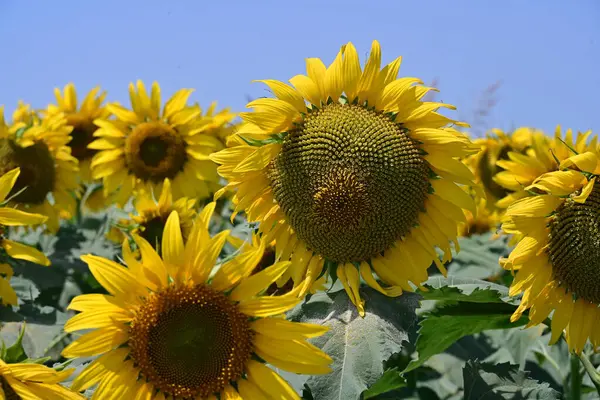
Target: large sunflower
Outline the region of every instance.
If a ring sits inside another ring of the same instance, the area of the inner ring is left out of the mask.
[[[532,184],[535,179],[545,173],[559,170],[559,163],[573,155],[572,149],[580,153],[595,148],[597,139],[593,138],[588,145],[588,141],[591,131],[583,133],[579,131],[574,141],[572,129],[568,129],[563,140],[560,126],[556,127],[554,139],[550,139],[540,132],[533,133],[530,147],[522,151],[508,151],[505,158],[497,161],[498,172],[491,179],[504,190],[505,196],[496,202],[497,207],[504,209],[517,200],[529,196],[525,188]]]
[[[209,154],[223,146],[217,137],[205,133],[205,129],[210,123],[212,119],[202,119],[200,108],[185,105],[193,90],[183,89],[175,93],[166,103],[161,112],[161,97],[159,84],[154,82],[149,96],[142,82],[137,80],[137,88],[131,83],[129,87],[132,111],[118,104],[110,104],[106,107],[116,116],[115,120],[101,119],[94,120],[99,129],[94,134],[98,139],[89,145],[89,149],[102,150],[92,158],[92,173],[94,178],[103,180],[105,195],[116,194],[113,199],[121,206],[125,204],[134,192],[141,190],[159,192],[165,178],[171,179],[174,198],[186,197],[195,199],[208,197],[219,181],[214,163],[208,159]]]
[[[46,256],[36,249],[5,238],[6,231],[11,226],[21,226],[36,225],[44,223],[48,218],[44,215],[28,213],[7,206],[7,202],[6,198],[17,181],[20,174],[19,167],[6,173],[0,177],[0,246],[9,257],[25,260],[46,266],[50,265],[50,262]],[[0,263],[0,304],[5,305],[17,305],[17,296],[14,290],[10,285],[10,280],[13,275],[13,271],[11,266],[4,263]]]
[[[31,111],[28,106],[20,103],[13,115],[13,123],[9,126],[5,123],[3,108],[0,108],[0,173],[5,173],[20,166],[20,174],[8,196],[11,198],[9,205],[48,216],[46,224],[49,231],[54,232],[58,230],[60,217],[69,218],[74,214],[76,206],[75,194],[79,187],[77,179],[78,161],[71,154],[71,150],[67,145],[71,139],[69,135],[72,128],[68,126],[64,114],[59,113],[42,117]]]
[[[250,222],[260,222],[260,230],[269,240],[276,239],[277,259],[292,261],[290,275],[296,285],[307,275],[313,279],[320,275],[325,264],[336,270],[351,299],[363,314],[363,303],[358,294],[359,276],[375,289],[392,296],[413,288],[408,282],[418,285],[427,279],[427,269],[433,261],[445,272],[435,250],[436,245],[444,250],[444,261],[451,258],[450,241],[457,238],[457,222],[464,221],[463,208],[474,209],[474,201],[455,183],[472,185],[473,174],[457,159],[476,151],[469,139],[448,125],[457,123],[435,111],[442,107],[455,108],[447,104],[422,102],[422,98],[431,88],[420,86],[417,78],[397,78],[401,57],[380,70],[381,54],[378,42],[374,40],[368,61],[362,71],[356,49],[350,42],[343,47],[328,69],[319,58],[307,59],[307,76],[298,75],[289,80],[295,88],[274,80],[264,80],[277,98],[258,98],[247,105],[255,111],[241,114],[244,122],[237,133],[247,142],[212,155],[211,159],[220,164],[219,173],[228,180],[228,188],[237,190],[234,200],[237,210],[245,210]],[[382,288],[373,277],[373,271],[392,288]]]
[[[502,262],[505,268],[518,271],[510,290],[510,295],[523,294],[520,304],[511,320],[518,320],[524,311],[529,309],[530,325],[540,324],[553,310],[551,343],[555,342],[566,328],[566,339],[570,349],[580,353],[589,337],[595,347],[600,346],[600,225],[600,187],[597,181],[600,174],[600,163],[597,151],[586,151],[567,158],[561,162],[559,171],[550,172],[539,177],[528,188],[530,195],[514,203],[508,208],[502,228],[505,232],[517,234],[520,240],[507,259]]]
[[[74,369],[66,369],[60,372],[40,364],[30,363],[7,363],[0,359],[0,399],[5,400],[18,400],[23,399],[32,400],[36,399],[53,400],[83,400],[84,397],[60,385],[60,383],[66,379],[73,373]]]
[[[170,181],[165,179],[158,201],[155,200],[153,193],[143,192],[138,193],[134,200],[134,205],[136,210],[136,214],[130,214],[130,219],[120,219],[110,233],[110,238],[121,243],[125,237],[125,232],[139,235],[147,241],[160,253],[160,245],[162,242],[163,231],[167,220],[172,211],[178,211],[183,239],[186,243],[196,217],[195,200],[183,197],[173,202]]]
[[[466,158],[465,162],[475,174],[475,182],[483,187],[487,201],[487,205],[493,210],[496,206],[495,204],[498,199],[502,199],[510,193],[507,189],[498,184],[493,178],[502,171],[501,162],[505,160],[509,160],[509,154],[522,155],[531,147],[535,136],[538,140],[545,137],[543,133],[527,127],[521,127],[510,133],[506,133],[499,129],[493,129],[487,134],[485,138],[474,139],[473,141],[481,149],[477,153]]]
[[[82,257],[95,277],[108,291],[110,295],[94,294],[79,295],[71,303],[69,308],[81,312],[67,322],[64,328],[67,332],[88,329],[94,330],[75,339],[62,353],[66,357],[100,356],[77,377],[72,386],[73,390],[83,390],[98,384],[95,394],[98,398],[149,399],[222,399],[299,399],[298,395],[280,376],[261,361],[291,372],[306,374],[322,374],[330,372],[331,358],[305,340],[325,332],[327,327],[286,321],[282,314],[299,303],[296,291],[284,296],[255,297],[288,269],[289,262],[278,263],[253,276],[248,277],[260,260],[265,246],[245,246],[238,256],[223,264],[210,279],[211,271],[229,232],[223,231],[211,239],[208,232],[208,222],[216,203],[210,203],[199,215],[185,246],[176,210],[167,219],[162,242],[162,259],[144,238],[134,236],[141,253],[141,262],[136,259],[126,243],[123,255],[127,268],[112,261],[91,255]]]

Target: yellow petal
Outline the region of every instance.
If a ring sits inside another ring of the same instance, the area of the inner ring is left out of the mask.
[[[146,268],[155,273],[162,285],[166,285],[168,281],[168,275],[167,270],[162,260],[156,251],[145,239],[140,236],[134,234],[132,236],[140,251],[142,258],[142,262]]]
[[[302,112],[306,112],[306,106],[303,97],[295,90],[291,87],[284,83],[276,80],[258,80],[254,82],[261,82],[266,84],[277,98],[286,102],[293,106],[297,111]]]
[[[76,377],[71,386],[72,390],[77,391],[83,391],[97,384],[105,375],[110,369],[117,370],[131,350],[127,347],[122,347],[109,352],[101,356],[93,361]]]
[[[277,263],[241,281],[241,283],[234,288],[230,295],[230,298],[235,301],[241,301],[245,299],[248,299],[260,292],[265,290],[282,275],[283,275],[292,263],[288,261]]]
[[[249,379],[257,384],[263,385],[263,387],[269,388],[269,392],[272,396],[282,400],[300,400],[300,398],[294,389],[277,373],[262,363],[250,359],[246,364],[246,372]]]
[[[111,294],[117,296],[129,297],[134,296],[143,296],[147,293],[145,289],[131,272],[123,266],[113,261],[97,256],[89,254],[89,255],[80,256],[82,260],[88,264],[90,271],[99,283]]]
[[[575,196],[572,197],[575,202],[581,203],[585,203],[585,202],[592,191],[595,183],[596,177],[593,177],[590,181],[586,183],[586,184],[579,195]]]
[[[284,313],[288,311],[300,303],[303,299],[298,298],[296,292],[292,291],[287,294],[282,296],[262,297],[243,301],[239,303],[239,310],[244,314],[255,317],[267,317]]]
[[[15,209],[7,207],[2,207],[0,210],[0,224],[7,226],[13,226],[34,225],[41,224],[47,221],[48,217],[43,215],[39,214],[30,213]]]
[[[590,172],[594,172],[599,162],[598,158],[595,153],[591,152],[587,152],[579,154],[570,157],[564,160],[560,164],[560,169],[571,167],[575,164],[581,171]]]
[[[279,318],[263,318],[251,322],[249,327],[262,335],[282,340],[298,340],[311,338],[319,336],[329,331],[329,327],[315,324],[294,322]]]
[[[0,177],[0,202],[3,202],[8,194],[12,189],[17,179],[20,174],[20,168],[15,168],[6,173]]]
[[[318,86],[313,80],[308,77],[304,75],[297,75],[292,77],[289,81],[295,88],[310,104],[320,107],[321,103],[320,91]]]
[[[507,210],[507,215],[513,216],[536,217],[545,217],[558,208],[558,206],[564,201],[560,198],[549,195],[540,195],[538,196],[530,197],[519,200],[511,205]]]
[[[184,263],[184,245],[179,216],[177,211],[172,211],[167,219],[164,229],[164,233],[162,239],[162,244],[161,249],[164,262],[169,266],[182,267]]]
[[[118,347],[129,339],[128,328],[124,326],[120,327],[111,326],[93,331],[85,334],[75,339],[62,351],[62,355],[67,358],[91,356],[108,352]]]
[[[48,266],[51,264],[49,259],[41,252],[33,247],[16,242],[6,239],[1,239],[1,246],[4,248],[8,255],[14,258],[29,261],[41,265]]]

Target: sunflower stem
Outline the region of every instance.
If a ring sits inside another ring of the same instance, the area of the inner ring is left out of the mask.
[[[600,396],[600,374],[596,370],[587,356],[583,352],[578,356],[585,369],[596,389],[596,390]]]
[[[570,371],[571,384],[570,387],[570,394],[569,400],[581,400],[581,388],[582,378],[580,370],[580,362],[579,357],[575,354],[571,354],[570,365],[571,366]]]

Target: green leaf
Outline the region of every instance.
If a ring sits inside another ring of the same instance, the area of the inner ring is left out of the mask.
[[[561,393],[553,389],[546,383],[541,383],[535,380],[529,378],[528,372],[519,370],[518,366],[507,363],[499,364],[481,363],[477,361],[468,361],[463,369],[464,389],[464,400],[477,400],[481,399],[498,400],[506,399],[517,400],[522,399],[555,400],[561,398]]]
[[[501,303],[457,302],[457,303],[436,309],[426,315],[420,323],[419,335],[415,346],[418,352],[418,359],[411,362],[403,372],[408,372],[420,366],[432,356],[444,351],[460,338],[487,330],[494,329],[507,329],[525,325],[528,319],[524,316],[514,323],[510,323],[510,317],[517,308],[513,305]]]
[[[406,386],[406,381],[402,376],[397,368],[392,368],[385,371],[381,378],[362,393],[361,399],[364,400],[376,398],[377,396]]]
[[[11,285],[20,300],[30,301],[34,301],[40,294],[40,290],[32,280],[25,278],[21,276],[13,276],[11,279]]]
[[[507,256],[511,250],[508,244],[508,240],[506,236],[501,236],[497,238],[490,232],[483,234],[476,234],[469,237],[463,237],[458,239],[461,250],[453,256],[452,262],[447,265],[448,274],[472,278],[486,279],[503,274],[504,270],[499,266],[499,258]]]
[[[328,399],[335,400],[358,399],[361,393],[377,382],[384,372],[383,364],[392,354],[400,351],[404,341],[408,340],[408,331],[416,321],[415,311],[418,305],[418,296],[408,293],[396,298],[389,298],[368,287],[363,287],[360,291],[365,301],[366,316],[361,319],[344,290],[333,292],[318,292],[305,303],[291,311],[288,317],[292,320],[320,324],[329,326],[330,330],[324,335],[313,339],[312,343],[330,355],[334,361],[332,366],[333,372],[326,375],[309,377],[306,382],[298,382],[293,384],[299,392],[302,388],[301,384],[307,383],[316,399]]]
[[[19,334],[15,342],[11,346],[4,349],[3,354],[3,360],[7,363],[18,363],[23,361],[28,358],[23,347],[23,340],[25,333],[25,323],[23,323],[20,330]]]
[[[448,277],[438,276],[431,277],[423,284],[429,291],[417,291],[425,300],[437,300],[447,302],[465,301],[468,302],[478,302],[511,303],[516,301],[508,296],[508,288],[502,285],[478,279],[459,277],[449,275]]]

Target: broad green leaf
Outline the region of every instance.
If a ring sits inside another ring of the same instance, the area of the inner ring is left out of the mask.
[[[522,399],[555,400],[561,398],[561,393],[551,388],[548,383],[541,383],[535,380],[529,378],[528,372],[519,370],[518,366],[507,363],[499,364],[481,363],[477,361],[468,361],[463,369],[464,385],[464,400],[475,400],[484,399],[497,400],[508,399],[515,400]]]
[[[40,290],[32,280],[25,278],[21,276],[13,276],[11,279],[11,285],[20,300],[29,301],[34,301],[40,294]],[[46,266],[41,268],[47,268]]]
[[[406,386],[406,381],[402,376],[397,368],[393,368],[384,372],[380,379],[378,380],[366,390],[362,394],[361,400],[364,400],[377,398],[377,396]]]
[[[518,302],[508,296],[508,287],[498,284],[478,279],[452,276],[451,274],[446,277],[439,275],[430,277],[423,285],[427,288],[427,291],[417,291],[425,300],[435,300],[447,302],[465,301],[470,302],[482,302],[509,303]]]
[[[460,247],[460,251],[454,255],[452,260],[447,266],[448,273],[455,276],[482,279],[487,279],[498,276],[504,273],[498,262],[500,257],[508,256],[510,249],[507,243],[508,240],[506,236],[496,237],[493,233],[489,232],[484,234],[476,234],[469,237],[462,237],[458,239]]]
[[[403,372],[411,371],[421,365],[432,356],[444,351],[460,338],[492,329],[508,329],[524,325],[528,320],[526,316],[511,324],[510,317],[516,308],[510,304],[498,303],[459,302],[445,307],[436,309],[426,315],[420,323],[419,335],[416,344],[416,348],[419,358],[411,362]]]
[[[342,400],[359,398],[361,393],[377,382],[384,372],[383,364],[392,354],[401,351],[403,341],[409,340],[407,332],[416,321],[415,309],[418,305],[418,296],[409,293],[397,298],[389,298],[370,288],[363,287],[360,293],[366,301],[366,316],[361,318],[343,290],[329,293],[320,292],[311,297],[308,301],[290,312],[289,318],[298,321],[327,325],[331,330],[324,335],[311,341],[334,359],[333,372],[327,375],[309,377],[305,383],[309,386],[315,399]],[[297,391],[302,389],[295,384]]]

